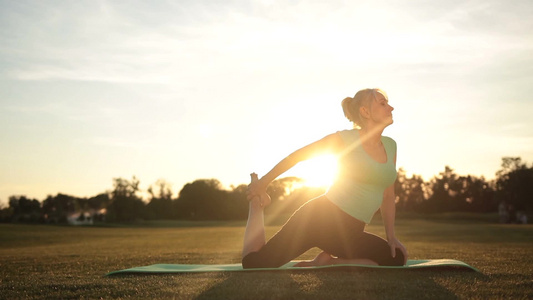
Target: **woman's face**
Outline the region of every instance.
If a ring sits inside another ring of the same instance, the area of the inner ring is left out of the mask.
[[[389,125],[393,123],[392,112],[395,109],[389,105],[388,101],[383,94],[377,92],[375,100],[371,104],[371,117],[374,122],[385,125]]]

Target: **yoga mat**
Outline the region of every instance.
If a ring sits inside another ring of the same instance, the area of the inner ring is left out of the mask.
[[[299,261],[292,261],[278,268],[243,269],[241,263],[233,264],[214,264],[210,265],[200,264],[156,264],[148,266],[144,266],[110,272],[106,276],[121,274],[148,273],[153,274],[158,273],[162,274],[179,273],[217,272],[238,272],[261,271],[307,270],[320,269],[349,268],[361,268],[384,269],[419,269],[424,268],[445,269],[449,268],[460,269],[479,272],[479,270],[461,261],[449,259],[427,259],[425,260],[408,260],[406,266],[375,266],[351,264],[330,265],[311,267],[293,267]]]

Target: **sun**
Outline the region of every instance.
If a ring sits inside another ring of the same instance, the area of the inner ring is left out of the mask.
[[[337,158],[333,155],[324,155],[302,162],[295,166],[291,173],[295,176],[299,177],[305,180],[305,185],[312,187],[322,187],[326,188],[330,186],[334,181],[337,174]]]

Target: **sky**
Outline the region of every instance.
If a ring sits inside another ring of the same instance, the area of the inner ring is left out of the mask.
[[[7,203],[9,196],[22,195],[40,200],[61,193],[88,198],[113,188],[113,178],[139,178],[143,191],[161,178],[170,183],[176,196],[185,183],[200,179],[216,178],[226,187],[247,183],[251,172],[262,175],[292,151],[332,133],[352,126],[342,113],[340,101],[364,88],[380,87],[388,93],[390,103],[394,108],[394,124],[383,132],[398,142],[397,166],[429,180],[449,166],[460,175],[473,175],[493,179],[503,156],[518,156],[528,163],[533,162],[533,4],[530,0],[418,1],[268,1],[104,1],[44,1],[0,0],[0,203]],[[282,176],[299,176],[319,184],[334,172],[331,159],[319,158],[301,164]]]

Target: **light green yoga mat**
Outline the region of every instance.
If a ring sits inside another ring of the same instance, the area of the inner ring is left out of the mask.
[[[311,267],[293,267],[299,261],[292,261],[278,268],[247,269],[243,269],[241,263],[233,264],[215,264],[211,265],[193,264],[156,264],[148,266],[136,267],[128,269],[120,270],[109,273],[106,275],[144,273],[153,274],[158,273],[162,274],[179,273],[217,272],[230,272],[269,271],[304,270],[322,269],[349,268],[361,268],[384,269],[419,269],[423,268],[444,269],[459,269],[480,272],[477,269],[461,261],[448,259],[434,259],[430,260],[408,260],[406,266],[373,266],[352,264],[334,265]]]

